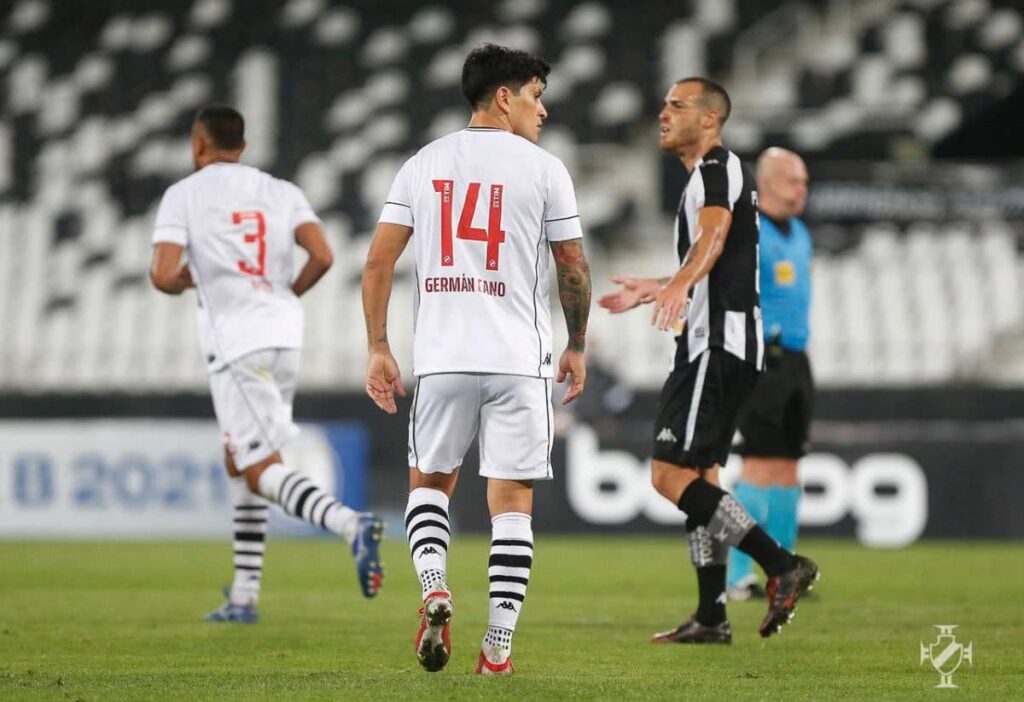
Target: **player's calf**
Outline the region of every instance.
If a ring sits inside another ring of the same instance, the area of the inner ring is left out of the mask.
[[[448,591],[446,567],[448,549],[450,545],[451,533],[449,514],[449,498],[443,491],[432,488],[420,487],[410,491],[405,517],[406,532],[413,564],[421,583],[423,598],[432,592]]]
[[[652,638],[653,643],[673,642],[678,643],[711,643],[730,644],[732,639],[731,627],[726,617],[726,562],[728,546],[713,538],[706,527],[688,524],[691,563],[695,566],[698,578],[699,603],[697,612],[675,629],[655,634]]]
[[[679,506],[695,524],[706,525],[713,538],[728,545],[735,546],[752,557],[764,570],[769,579],[768,584],[769,611],[758,630],[764,638],[776,633],[791,619],[798,599],[809,590],[818,576],[817,566],[810,560],[785,550],[761,528],[754,521],[742,506],[729,494],[703,480],[696,480],[687,486],[679,501]]]
[[[279,505],[287,514],[339,535],[349,544],[356,562],[357,574],[363,594],[368,597],[376,596],[383,581],[383,568],[377,548],[384,524],[372,513],[359,513],[344,505],[300,472],[289,470],[281,461],[277,453],[266,460],[245,470],[246,482],[260,494]]]
[[[533,535],[530,515],[518,512],[506,512],[492,518],[492,540],[488,568],[490,588],[488,628],[483,639],[475,673],[509,675],[514,671],[510,660],[513,636],[524,602],[533,561]]]

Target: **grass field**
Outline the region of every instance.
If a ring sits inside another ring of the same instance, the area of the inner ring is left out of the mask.
[[[731,603],[732,647],[651,646],[650,633],[676,625],[694,606],[695,587],[682,538],[558,538],[539,535],[528,602],[519,624],[513,658],[520,673],[509,679],[484,679],[471,674],[486,619],[486,539],[456,538],[450,559],[451,583],[455,592],[454,655],[446,671],[429,675],[417,667],[411,646],[417,624],[418,590],[403,542],[387,541],[385,551],[389,572],[384,592],[373,602],[360,597],[349,558],[330,541],[273,541],[269,544],[260,625],[203,625],[197,618],[219,603],[218,585],[228,580],[228,543],[84,543],[0,542],[0,699],[24,700],[201,699],[706,699],[1024,699],[1024,551],[1018,543],[930,543],[898,551],[869,551],[849,542],[807,541],[801,549],[818,560],[824,578],[783,635],[763,642],[755,632],[764,604]],[[939,675],[927,664],[919,666],[919,641],[933,642],[936,624],[959,624],[959,639],[974,642],[974,667],[963,665],[954,678],[959,690],[935,690]]]

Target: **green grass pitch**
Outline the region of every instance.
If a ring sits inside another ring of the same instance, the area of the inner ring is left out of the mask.
[[[1024,551],[1019,543],[925,543],[900,551],[868,550],[846,541],[806,540],[800,549],[818,560],[824,579],[781,636],[763,642],[755,633],[763,603],[731,603],[732,647],[651,646],[650,633],[676,625],[695,605],[695,585],[683,537],[555,538],[537,534],[535,568],[512,655],[519,672],[509,679],[481,678],[471,674],[486,620],[486,538],[456,536],[450,556],[450,575],[455,597],[452,659],[446,671],[431,675],[419,669],[413,654],[419,594],[404,542],[386,541],[387,579],[381,597],[369,602],[360,597],[349,556],[337,542],[269,540],[260,623],[254,626],[202,624],[198,616],[220,603],[218,587],[229,579],[229,543],[86,543],[0,542],[0,700],[400,699],[404,700],[661,699],[977,699],[1024,699]],[[957,624],[960,641],[973,641],[974,666],[962,665],[954,677],[958,690],[935,690],[939,674],[919,661],[919,643],[935,641],[935,624]]]

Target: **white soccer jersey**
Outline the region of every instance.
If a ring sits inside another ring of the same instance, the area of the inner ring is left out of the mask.
[[[292,291],[294,231],[300,224],[320,221],[298,187],[247,165],[217,162],[207,166],[171,186],[164,195],[157,213],[153,243],[168,242],[186,247],[192,275],[199,295],[199,338],[208,367],[212,372],[253,351],[271,348],[301,349],[303,336],[303,308]]]
[[[572,180],[563,162],[526,139],[500,129],[470,127],[432,142],[407,161],[396,176],[379,221],[413,227],[417,274],[413,373],[418,376],[447,372],[473,372],[552,377],[552,358],[548,243],[582,237],[582,233]]]

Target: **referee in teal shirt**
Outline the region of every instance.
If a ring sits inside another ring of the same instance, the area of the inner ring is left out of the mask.
[[[797,460],[806,454],[814,393],[813,379],[805,350],[809,338],[808,322],[811,293],[812,238],[806,226],[798,217],[803,213],[808,191],[808,174],[804,162],[795,152],[771,147],[761,154],[757,166],[760,225],[760,292],[765,338],[765,368],[738,418],[739,445],[735,448],[744,457],[741,477],[734,490],[735,497],[782,547],[793,552],[797,536],[797,511],[801,493],[797,473]],[[731,599],[743,600],[763,594],[750,557],[732,548],[728,566],[728,594]]]

